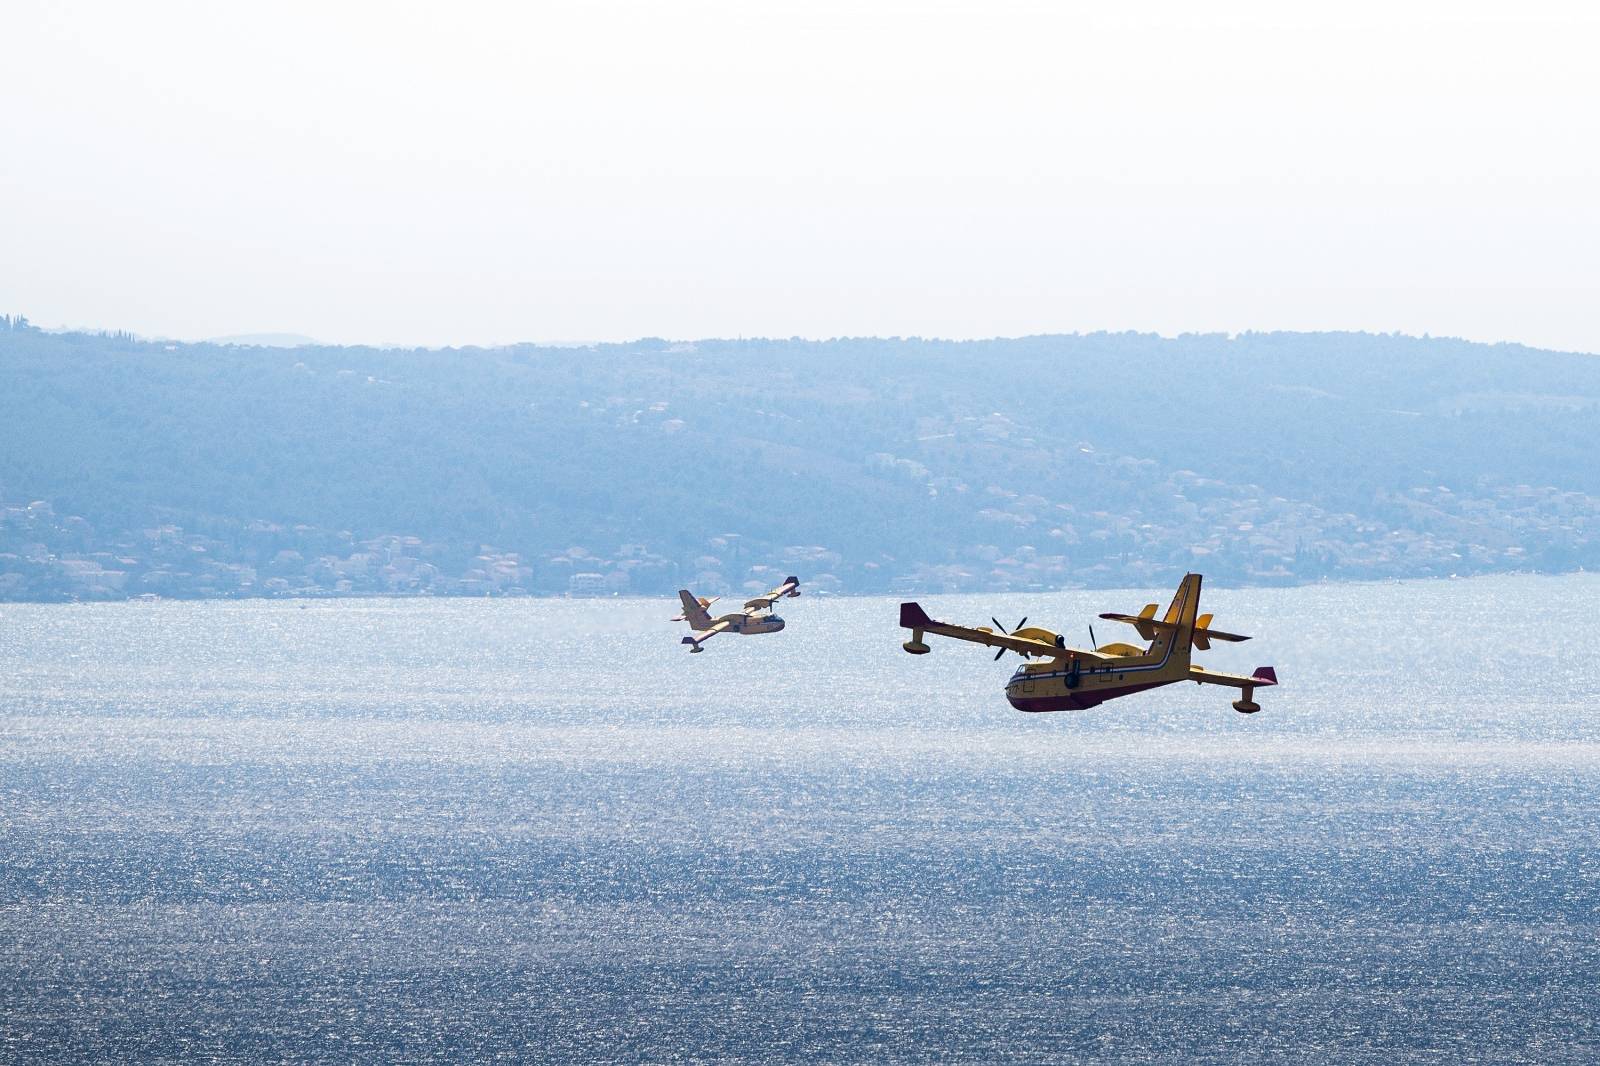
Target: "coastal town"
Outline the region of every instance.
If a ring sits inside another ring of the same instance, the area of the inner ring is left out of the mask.
[[[805,572],[808,591],[843,594],[996,592],[1155,586],[1188,569],[1201,570],[1217,582],[1244,585],[1289,585],[1329,579],[1360,580],[1461,576],[1496,571],[1567,571],[1600,567],[1600,498],[1520,484],[1486,496],[1426,485],[1380,501],[1389,523],[1277,498],[1216,494],[1203,478],[1183,471],[1168,478],[1161,513],[1089,511],[992,488],[981,512],[997,535],[935,559],[854,558],[826,545],[759,544],[736,532],[709,535],[697,551],[673,553],[641,543],[530,548],[431,541],[401,532],[366,535],[265,521],[211,522],[203,529],[170,522],[109,530],[45,501],[0,500],[0,601],[373,596],[656,596],[687,586],[706,596],[759,591],[787,572]]]

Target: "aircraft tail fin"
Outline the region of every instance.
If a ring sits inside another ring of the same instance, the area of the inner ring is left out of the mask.
[[[1162,620],[1174,628],[1164,628],[1156,640],[1169,639],[1173,641],[1172,652],[1174,658],[1186,663],[1190,660],[1190,651],[1197,625],[1202,578],[1199,574],[1189,573],[1183,578]]]
[[[683,607],[683,614],[673,620],[684,620],[690,623],[691,628],[698,631],[708,628],[712,622],[707,608],[712,601],[704,598],[696,599],[690,591],[685,589],[679,592],[680,599]]]

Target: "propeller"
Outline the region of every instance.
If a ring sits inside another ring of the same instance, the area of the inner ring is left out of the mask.
[[[1098,646],[1093,629],[1092,623],[1088,626],[1091,639],[1091,650],[1098,650]]]
[[[1019,630],[1024,626],[1027,620],[1025,615],[1009,633],[998,621],[994,616],[991,616],[991,620],[998,631],[1003,634],[1008,635],[1012,632]],[[999,649],[994,657],[994,661],[998,661],[1005,653],[1008,649],[1003,647]]]

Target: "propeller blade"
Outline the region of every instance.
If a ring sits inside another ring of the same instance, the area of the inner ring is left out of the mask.
[[[991,620],[997,631],[1003,634],[1007,634],[1009,632],[1000,624],[997,619],[991,616]]]
[[[1001,647],[997,652],[995,656],[993,661],[998,661],[1005,653],[1007,649]]]
[[[1091,639],[1091,649],[1095,650],[1099,649],[1097,643],[1093,629],[1092,624],[1089,624],[1089,631]]]
[[[1013,631],[1014,632],[1021,629],[1025,626],[1027,620],[1027,616],[1024,616],[1019,622]]]

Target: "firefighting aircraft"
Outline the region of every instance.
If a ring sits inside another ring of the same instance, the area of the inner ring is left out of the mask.
[[[778,598],[801,596],[798,577],[788,576],[781,585],[767,593],[747,601],[741,612],[721,616],[713,619],[706,610],[717,598],[695,598],[689,590],[679,590],[684,613],[671,620],[689,622],[694,635],[684,637],[681,642],[690,646],[691,653],[703,652],[702,643],[719,632],[731,632],[745,635],[776,632],[785,628],[784,620],[771,611]]]
[[[1200,574],[1185,575],[1163,618],[1156,619],[1157,604],[1147,604],[1137,616],[1105,612],[1100,618],[1132,624],[1149,644],[1147,649],[1119,642],[1088,650],[1069,648],[1059,634],[1037,627],[1025,627],[1026,617],[1010,634],[994,619],[995,628],[969,628],[935,621],[915,602],[901,604],[900,625],[912,630],[911,639],[901,646],[911,654],[925,654],[931,650],[922,640],[927,632],[997,648],[996,661],[1009,649],[1025,658],[1006,686],[1006,698],[1018,711],[1039,712],[1086,709],[1121,696],[1186,680],[1242,690],[1232,707],[1248,715],[1262,709],[1252,700],[1254,689],[1278,684],[1273,667],[1259,667],[1250,677],[1213,671],[1190,664],[1190,649],[1208,650],[1211,641],[1239,642],[1250,638],[1209,628],[1213,615],[1197,615],[1202,579]]]

